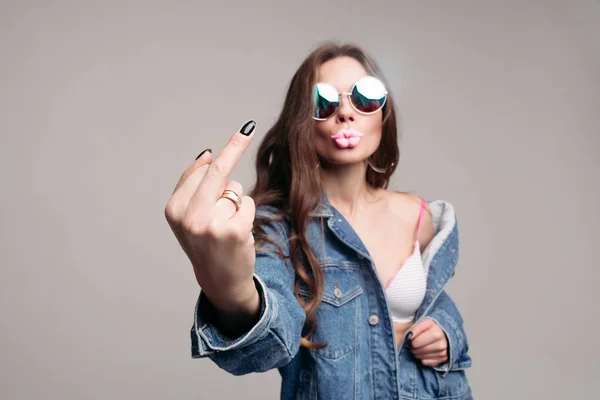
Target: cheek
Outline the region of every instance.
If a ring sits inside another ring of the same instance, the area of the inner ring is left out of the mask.
[[[336,130],[335,122],[329,120],[318,122],[315,126],[314,134],[313,136],[316,146],[320,147],[329,142],[331,139],[330,137]]]
[[[315,127],[316,137],[325,137],[329,136],[331,131],[333,131],[335,127],[335,123],[332,118],[329,119],[324,121],[320,121],[315,124]]]
[[[380,110],[377,114],[370,116],[369,117],[369,123],[372,128],[373,132],[376,133],[381,134],[383,123],[383,119],[382,121],[383,116],[381,111]]]
[[[379,141],[382,135],[382,130],[383,124],[381,118],[381,114],[377,115],[369,116],[365,119],[363,127],[365,132],[369,134],[370,137]]]

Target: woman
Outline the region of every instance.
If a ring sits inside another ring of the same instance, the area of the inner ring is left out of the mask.
[[[223,369],[237,375],[278,368],[282,378],[281,398],[402,399],[472,398],[464,370],[471,365],[461,315],[443,289],[454,272],[458,254],[458,236],[453,207],[444,201],[428,203],[411,195],[386,190],[399,156],[394,105],[377,66],[359,47],[328,44],[316,49],[303,63],[293,77],[280,117],[261,143],[257,159],[257,182],[250,196],[242,196],[243,187],[228,176],[250,142],[256,124],[252,121],[243,126],[215,158],[206,150],[183,174],[166,208],[165,214],[178,240],[191,261],[201,290],[191,333],[193,358],[208,357]]]

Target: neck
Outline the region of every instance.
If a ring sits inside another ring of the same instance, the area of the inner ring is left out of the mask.
[[[352,219],[369,203],[373,202],[379,190],[370,186],[365,179],[367,165],[366,162],[349,165],[329,165],[321,167],[322,185],[329,202],[341,213],[347,218]]]

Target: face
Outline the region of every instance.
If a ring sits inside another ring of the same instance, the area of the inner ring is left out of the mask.
[[[342,95],[337,113],[323,121],[316,121],[316,149],[319,156],[325,162],[337,165],[361,163],[374,153],[380,144],[382,133],[382,110],[367,115],[360,113],[353,108],[348,96]],[[368,74],[362,65],[352,57],[339,57],[326,62],[320,66],[317,76],[317,81],[331,84],[341,93],[350,92],[355,82]]]

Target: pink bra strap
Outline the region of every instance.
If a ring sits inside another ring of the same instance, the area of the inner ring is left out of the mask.
[[[417,240],[418,240],[420,233],[421,230],[424,213],[425,208],[426,210],[426,205],[425,200],[421,198],[421,206],[418,224],[417,228],[416,239]]]

